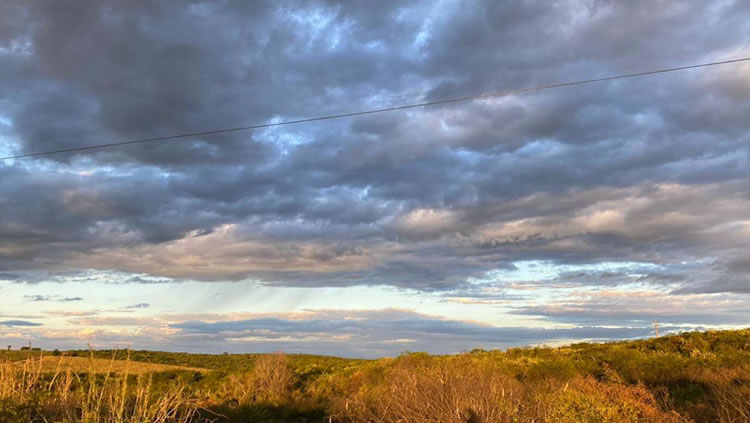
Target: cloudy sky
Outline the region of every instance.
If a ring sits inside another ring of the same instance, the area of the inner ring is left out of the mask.
[[[48,348],[121,347],[210,352],[289,351],[372,357],[412,350],[439,352],[651,336],[654,319],[667,331],[750,325],[750,63],[741,63],[469,102],[265,129],[0,162],[0,340],[16,348],[29,342]],[[0,156],[304,118],[750,56],[750,3],[743,1],[413,1],[232,1],[192,2],[40,1],[6,0],[0,3]]]

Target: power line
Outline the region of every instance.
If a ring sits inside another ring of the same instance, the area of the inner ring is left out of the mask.
[[[371,110],[315,117],[293,120],[219,129],[166,136],[138,139],[102,144],[61,149],[3,157],[0,160],[17,159],[56,154],[106,148],[199,136],[203,136],[298,124],[317,121],[331,120],[414,108],[444,104],[454,103],[519,94],[558,88],[569,87],[593,83],[645,76],[713,66],[727,64],[750,61],[750,57],[746,57],[720,61],[655,70],[577,81],[549,84],[540,86],[495,92],[476,95],[431,101]]]

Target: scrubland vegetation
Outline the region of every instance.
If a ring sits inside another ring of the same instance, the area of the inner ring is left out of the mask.
[[[306,355],[200,355],[139,351],[66,351],[59,357],[38,358],[40,353],[9,351],[0,352],[0,422],[347,422],[399,422],[404,423],[447,422],[750,422],[750,330],[690,333],[649,340],[595,344],[583,343],[560,348],[518,348],[505,351],[475,351],[451,356],[434,356],[422,353],[404,353],[400,357],[375,360],[358,360]]]

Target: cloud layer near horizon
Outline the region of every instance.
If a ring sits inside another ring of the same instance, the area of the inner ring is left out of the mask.
[[[96,283],[212,282],[249,280],[275,287],[386,286],[494,307],[504,301],[533,299],[530,289],[559,294],[556,303],[544,295],[512,312],[567,324],[597,320],[615,297],[591,292],[615,289],[670,305],[693,304],[693,299],[741,311],[750,290],[750,179],[749,168],[750,64],[738,64],[466,103],[293,126],[0,163],[0,280],[30,283],[89,278]],[[744,1],[661,1],[465,2],[224,1],[205,3],[29,2],[10,0],[0,6],[0,154],[5,155],[323,115],[749,56],[750,8]],[[674,324],[742,324],[749,316],[740,312],[690,315],[667,306]],[[511,282],[498,275],[519,270],[525,262],[544,263],[555,276]],[[637,311],[649,319],[664,315],[654,306],[650,314],[624,296],[615,301],[622,322]],[[86,295],[54,297],[41,291],[38,301],[82,303]],[[621,263],[617,271],[594,269],[600,263]],[[148,298],[117,307],[152,303]]]
[[[271,352],[281,350],[295,353],[334,354],[340,356],[370,358],[397,355],[405,351],[428,351],[439,354],[454,353],[475,348],[491,349],[544,344],[552,345],[580,340],[611,340],[649,336],[652,330],[647,327],[608,327],[587,325],[555,328],[499,327],[471,321],[453,320],[402,309],[382,309],[378,310],[307,310],[291,313],[246,313],[224,314],[167,315],[147,317],[129,316],[99,316],[97,312],[86,315],[66,315],[78,329],[47,330],[36,328],[29,332],[34,345],[52,346],[75,349],[81,348],[80,338],[95,339],[91,346],[99,348],[122,348],[155,349],[192,352]],[[38,327],[39,323],[15,320],[0,323],[0,327],[7,326],[16,331],[20,327]],[[5,338],[21,343],[26,338],[9,331]],[[686,326],[665,325],[662,330],[673,331],[692,329]]]

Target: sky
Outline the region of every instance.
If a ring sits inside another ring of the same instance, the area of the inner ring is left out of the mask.
[[[658,320],[662,333],[750,326],[750,62],[341,119],[30,158],[0,161],[0,345],[52,348],[125,348],[217,353],[280,351],[362,357],[393,356],[405,351],[452,353],[468,350],[650,337]],[[750,3],[743,1],[592,0],[530,1],[233,1],[139,2],[92,1],[38,2],[0,1],[0,156],[4,156],[337,114],[750,56]]]

